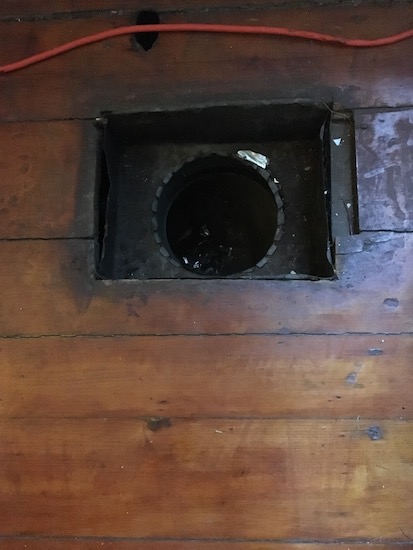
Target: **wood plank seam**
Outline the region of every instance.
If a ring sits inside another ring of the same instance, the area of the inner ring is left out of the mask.
[[[130,7],[120,8],[73,9],[69,9],[65,11],[60,11],[31,14],[21,13],[21,6],[19,14],[0,14],[0,23],[15,22],[35,22],[64,20],[87,19],[95,17],[113,16],[115,15],[124,16],[137,14],[139,10],[130,1]],[[354,7],[354,0],[260,0],[259,8],[266,9],[281,9],[296,8],[342,6]],[[178,7],[174,8],[157,0],[153,0],[150,7],[154,10],[161,14],[167,14],[199,12],[204,12],[205,10],[201,3],[188,6],[187,2]],[[257,9],[257,4],[252,2],[242,2],[238,3],[237,0],[227,2],[223,0],[207,7],[209,12],[228,11],[252,11]],[[363,0],[363,5],[378,5],[381,0]],[[407,4],[413,0],[392,0],[392,4]],[[4,11],[8,8],[3,8]]]

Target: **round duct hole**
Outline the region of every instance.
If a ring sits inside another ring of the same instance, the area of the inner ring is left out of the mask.
[[[154,225],[156,229],[156,239],[161,245],[161,251],[165,257],[168,253],[173,263],[177,263],[187,270],[201,275],[212,276],[225,276],[243,272],[257,265],[265,265],[267,253],[271,254],[275,249],[274,240],[280,233],[279,226],[282,214],[281,203],[278,193],[274,194],[274,184],[270,187],[270,175],[251,164],[232,157],[215,154],[188,161],[167,179],[154,202]]]

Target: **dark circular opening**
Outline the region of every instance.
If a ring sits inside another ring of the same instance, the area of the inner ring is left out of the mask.
[[[213,155],[185,163],[170,179],[159,198],[157,210],[157,222],[158,234],[165,248],[185,269],[199,274],[224,276],[239,273],[255,266],[265,255],[273,243],[277,227],[278,208],[273,194],[265,177],[251,165],[231,157]]]
[[[142,50],[148,51],[152,48],[158,37],[159,32],[145,32],[141,33],[136,33],[133,35],[134,41],[144,49]],[[139,12],[136,21],[136,25],[145,25],[160,24],[160,19],[158,13],[154,12],[156,11],[147,10]]]

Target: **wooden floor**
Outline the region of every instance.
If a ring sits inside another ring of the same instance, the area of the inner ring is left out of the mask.
[[[150,52],[136,51],[128,37],[115,38],[0,78],[0,286],[0,549],[73,550],[316,550],[413,548],[413,40],[379,49],[356,50],[289,39],[191,34],[161,35]],[[299,98],[314,100],[354,113],[356,139],[359,234],[337,240],[336,281],[196,280],[103,282],[93,276],[97,134],[95,119],[105,113]],[[413,5],[410,1],[376,2],[197,0],[154,0],[141,8],[158,10],[162,22],[208,22],[277,25],[363,38],[388,35],[413,27]],[[86,34],[135,22],[138,3],[127,0],[20,0],[3,0],[0,5],[0,63],[7,63]]]

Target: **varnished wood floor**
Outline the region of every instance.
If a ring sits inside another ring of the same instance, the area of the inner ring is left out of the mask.
[[[280,550],[389,549],[413,547],[413,40],[380,49],[353,50],[287,39],[172,34],[160,37],[150,52],[135,52],[128,36],[97,44],[0,79],[0,286],[0,549],[94,550],[102,547],[120,550]],[[312,99],[353,111],[355,122],[360,233],[341,240],[335,281],[161,281],[104,283],[93,278],[94,199],[97,137],[94,121],[101,113],[296,98]],[[159,10],[163,22],[214,22],[277,25],[364,38],[393,34],[413,26],[412,2],[282,2],[204,1],[156,0],[141,7]],[[135,22],[137,5],[129,0],[58,0],[52,5],[41,0],[3,1],[0,5],[0,63],[9,62],[76,37]]]

